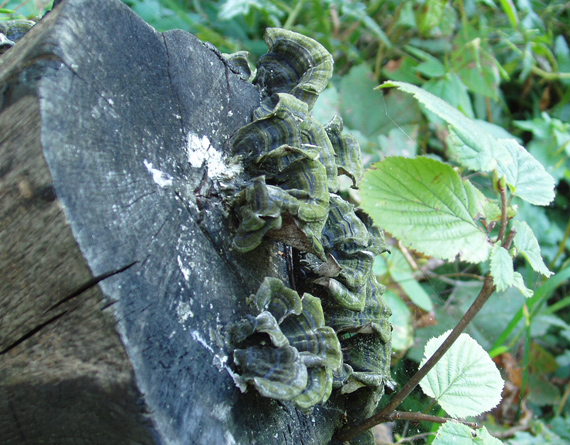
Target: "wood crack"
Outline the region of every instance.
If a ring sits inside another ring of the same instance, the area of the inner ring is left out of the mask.
[[[46,314],[67,302],[77,297],[103,280],[126,270],[138,262],[135,261],[127,266],[108,272],[93,278],[84,284],[80,286],[45,311],[44,314]],[[38,325],[23,335],[0,351],[0,355],[5,354],[25,341],[35,335],[46,327],[55,322],[60,318],[67,314],[70,310],[64,310]]]

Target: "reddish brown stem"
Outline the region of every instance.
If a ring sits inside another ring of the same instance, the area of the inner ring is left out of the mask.
[[[359,434],[367,430],[380,423],[390,420],[390,416],[394,411],[412,391],[443,356],[481,309],[493,293],[495,289],[492,277],[489,275],[485,278],[483,286],[478,296],[471,306],[457,325],[435,353],[430,358],[379,413],[354,426],[339,432],[337,439],[342,442],[347,441]]]

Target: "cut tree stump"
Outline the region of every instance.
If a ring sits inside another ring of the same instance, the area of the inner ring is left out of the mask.
[[[326,444],[341,421],[343,411],[331,402],[306,416],[289,404],[262,398],[252,389],[242,394],[233,381],[231,352],[225,338],[227,326],[248,312],[245,299],[257,290],[265,275],[288,279],[280,244],[267,242],[248,255],[237,254],[229,248],[237,224],[225,197],[223,175],[232,173],[220,159],[229,153],[235,131],[250,121],[260,99],[258,90],[232,72],[214,50],[184,31],[156,32],[118,0],[64,0],[0,59],[0,443],[5,444]]]

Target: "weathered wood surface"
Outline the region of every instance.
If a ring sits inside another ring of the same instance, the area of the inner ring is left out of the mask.
[[[157,33],[117,0],[64,0],[0,60],[0,442],[4,444],[40,443],[279,444],[327,444],[343,412],[331,404],[305,416],[291,406],[262,398],[252,390],[243,395],[234,384],[224,328],[246,312],[245,300],[267,275],[287,278],[286,267],[277,244],[267,242],[250,254],[240,255],[229,250],[235,225],[225,200],[228,171],[217,157],[229,151],[232,134],[251,119],[251,112],[260,103],[257,89],[231,72],[217,54],[193,36],[181,31]]]

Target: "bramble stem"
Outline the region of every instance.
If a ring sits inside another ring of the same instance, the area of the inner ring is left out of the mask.
[[[354,426],[343,429],[338,433],[336,438],[341,442],[345,442],[380,423],[398,418],[395,410],[439,361],[479,312],[494,292],[495,288],[493,277],[489,274],[485,278],[481,289],[477,297],[465,314],[446,339],[436,351],[379,413]],[[499,181],[499,189],[501,201],[501,218],[497,242],[503,242],[503,247],[509,248],[515,234],[511,233],[505,240],[508,221],[508,204],[507,187],[504,179]],[[409,413],[415,415],[424,415],[417,413]],[[440,421],[430,420],[436,422]]]
[[[485,279],[481,291],[471,306],[457,325],[438,349],[390,401],[380,412],[358,424],[345,430],[341,430],[337,437],[339,441],[343,442],[348,440],[380,423],[390,420],[390,416],[393,412],[413,390],[442,357],[448,350],[477,314],[488,300],[495,290],[495,286],[492,278],[489,274]]]

